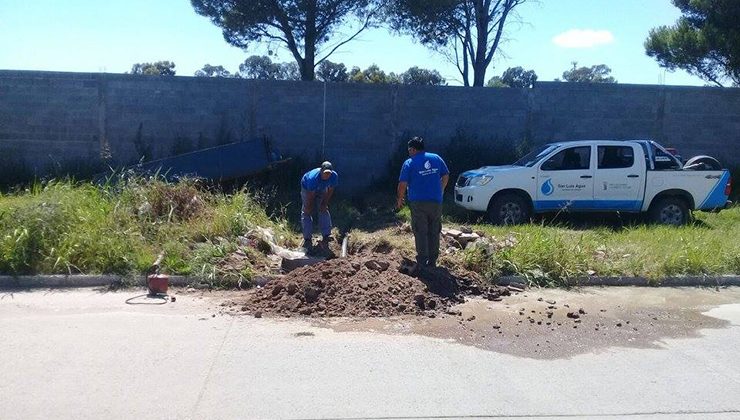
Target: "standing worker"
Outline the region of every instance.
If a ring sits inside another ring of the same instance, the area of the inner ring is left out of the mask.
[[[426,152],[423,139],[419,137],[414,137],[408,143],[408,153],[410,158],[405,161],[401,169],[397,191],[397,210],[403,206],[406,193],[408,190],[408,199],[411,212],[411,224],[415,239],[416,256],[418,267],[435,267],[439,253],[443,193],[449,179],[449,171],[443,159],[437,154]]]
[[[319,223],[324,243],[329,243],[332,226],[331,217],[328,209],[329,203],[335,188],[338,184],[338,174],[334,171],[331,163],[325,160],[319,168],[312,169],[303,175],[301,182],[301,187],[302,209],[301,213],[302,227],[304,242],[303,246],[309,250],[312,249],[313,220],[312,213],[318,203],[318,211]]]

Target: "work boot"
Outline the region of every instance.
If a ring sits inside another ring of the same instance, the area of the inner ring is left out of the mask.
[[[399,270],[401,273],[406,274],[413,277],[417,276],[419,273],[419,264],[410,260],[404,259],[401,263]]]
[[[302,248],[306,249],[306,253],[308,253],[312,251],[313,249],[312,239],[304,239],[304,240],[301,246]]]

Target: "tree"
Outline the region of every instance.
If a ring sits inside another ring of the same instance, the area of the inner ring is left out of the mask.
[[[220,65],[216,66],[213,66],[209,64],[205,64],[202,69],[196,71],[194,75],[197,77],[232,77],[231,73],[224,68],[224,67]]]
[[[718,86],[722,86],[728,81],[736,86],[740,86],[740,17],[740,1],[734,0],[672,0],[673,4],[681,10],[682,15],[673,26],[662,26],[651,30],[644,44],[647,55],[656,59],[660,66],[672,71],[680,68]]]
[[[494,76],[486,83],[486,87],[492,87],[507,88],[511,86],[509,86],[503,82],[501,76]]]
[[[533,88],[538,78],[537,74],[532,70],[525,70],[521,67],[509,67],[501,76],[495,76],[489,80],[486,86],[491,87],[531,88]]]
[[[176,74],[175,67],[175,63],[168,61],[158,61],[153,63],[137,63],[133,65],[130,74],[141,75],[150,75],[173,76]]]
[[[387,74],[383,71],[375,64],[374,64],[362,71],[359,67],[353,67],[349,75],[349,82],[356,83],[390,84],[398,84],[400,81],[397,75],[393,73]]]
[[[470,86],[470,74],[472,69],[472,86],[484,86],[486,73],[500,45],[506,25],[518,6],[530,0],[390,0],[388,15],[391,27],[398,32],[410,34],[423,44],[431,47],[444,54],[458,69],[466,86]]]
[[[334,63],[328,60],[324,60],[318,67],[316,74],[317,78],[321,81],[328,82],[347,82],[349,78],[347,69],[345,65],[341,63]]]
[[[277,80],[279,77],[279,69],[268,56],[264,56],[252,55],[246,59],[243,63],[239,65],[239,76],[245,78],[250,79]]]
[[[289,62],[285,63],[277,63],[278,68],[279,80],[289,80],[296,81],[301,80],[301,76],[299,66],[294,62]]]
[[[244,49],[256,42],[275,42],[287,48],[291,53],[299,69],[302,80],[315,80],[315,66],[322,62],[341,46],[352,40],[364,30],[378,22],[381,10],[380,3],[384,0],[191,0],[192,5],[197,13],[208,18],[222,29],[225,40],[230,44]],[[359,22],[353,33],[343,38],[335,36],[337,28],[348,23],[354,16]]]
[[[565,82],[592,83],[614,83],[618,82],[610,75],[611,71],[609,67],[603,64],[596,65],[589,67],[577,67],[577,62],[572,62],[572,69],[565,71],[562,75]],[[560,81],[557,78],[556,81]]]
[[[446,84],[446,80],[440,75],[438,71],[425,69],[414,66],[410,68],[399,76],[400,83],[407,85],[418,85],[441,86]]]
[[[298,67],[295,63],[275,63],[267,56],[260,56],[254,55],[247,58],[244,63],[239,65],[239,70],[238,77],[250,79],[273,80],[300,80],[300,75]]]

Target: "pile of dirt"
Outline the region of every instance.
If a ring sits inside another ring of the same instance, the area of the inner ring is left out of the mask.
[[[482,295],[491,300],[499,300],[509,294],[509,289],[486,285],[475,273],[452,273],[441,267],[416,270],[412,262],[395,253],[371,253],[330,260],[311,266],[302,267],[281,278],[273,280],[247,297],[246,302],[239,302],[242,310],[260,317],[263,313],[281,316],[297,315],[319,317],[376,317],[413,314],[433,317],[440,312],[448,312],[451,306],[464,301],[464,295]]]

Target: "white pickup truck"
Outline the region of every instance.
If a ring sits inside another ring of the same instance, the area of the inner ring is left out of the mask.
[[[654,222],[673,225],[685,224],[691,219],[691,210],[718,211],[726,207],[731,188],[730,171],[723,170],[716,160],[705,155],[690,160],[686,165],[657,143],[647,140],[629,140],[625,141],[573,141],[554,143],[540,146],[513,164],[505,166],[488,166],[462,173],[455,183],[455,203],[469,210],[486,212],[494,224],[516,224],[528,221],[533,213],[566,211],[575,212],[585,211],[647,213]]]

